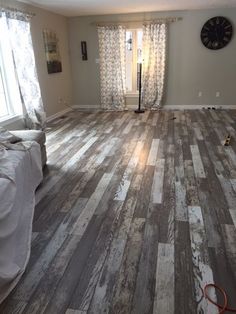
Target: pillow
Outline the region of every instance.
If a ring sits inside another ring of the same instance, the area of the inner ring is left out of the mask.
[[[18,137],[14,135],[7,130],[1,127],[0,128],[0,144],[1,142],[4,143],[15,143],[21,141],[21,138]]]

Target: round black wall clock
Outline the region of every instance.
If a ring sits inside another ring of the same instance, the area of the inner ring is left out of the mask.
[[[204,24],[202,29],[201,32],[201,40],[204,46],[209,49],[216,50],[220,49],[224,47],[231,41],[233,33],[233,27],[230,21],[226,18],[221,16],[217,16],[210,19]]]

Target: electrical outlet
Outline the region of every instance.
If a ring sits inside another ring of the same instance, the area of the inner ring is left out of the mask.
[[[202,97],[202,91],[199,91],[198,93],[198,97]]]
[[[220,97],[220,92],[218,91],[217,90],[216,95],[217,98]]]

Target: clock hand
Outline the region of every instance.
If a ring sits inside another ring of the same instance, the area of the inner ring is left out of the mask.
[[[218,42],[219,40],[219,38],[218,33],[216,28],[215,27],[215,32],[217,40]]]

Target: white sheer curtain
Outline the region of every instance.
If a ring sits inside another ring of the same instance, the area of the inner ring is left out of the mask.
[[[26,15],[20,12],[10,11],[1,12],[1,18],[6,30],[6,35],[9,39],[13,61],[20,92],[23,110],[26,111],[25,118],[26,127],[33,129],[42,129],[45,127],[46,117],[43,107],[40,88],[36,69],[35,60],[30,29],[30,18]]]
[[[142,71],[143,69],[142,82],[142,103],[144,107],[152,109],[156,109],[160,107],[162,103],[164,92],[166,65],[167,28],[167,24],[164,23],[160,24],[152,23],[143,25],[143,64]]]
[[[125,49],[126,31],[123,26],[99,26],[98,29],[99,44],[100,62],[100,69],[101,91],[101,105],[103,109],[108,110],[120,110],[124,109],[125,105],[125,62]]]

